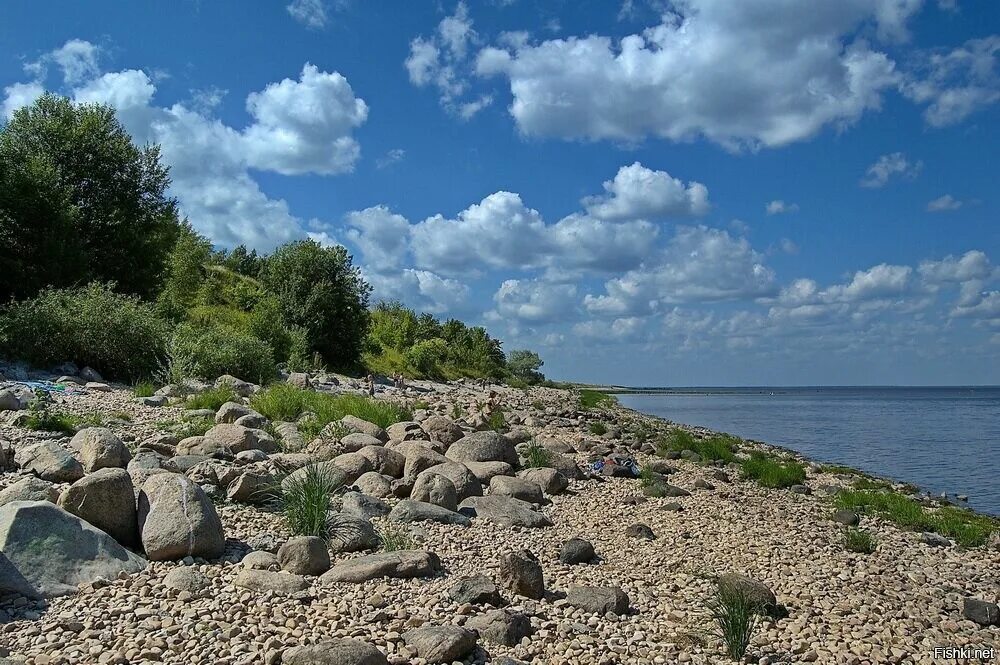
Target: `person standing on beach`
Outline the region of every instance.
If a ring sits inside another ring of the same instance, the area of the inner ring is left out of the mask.
[[[373,374],[369,373],[366,378],[367,382],[367,388],[369,396],[373,398],[375,394],[375,379]]]

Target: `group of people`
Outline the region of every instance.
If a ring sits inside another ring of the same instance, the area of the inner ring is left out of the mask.
[[[366,376],[365,383],[365,387],[370,397],[374,397],[375,393],[375,386],[376,380],[374,374],[370,373]],[[402,373],[396,373],[392,375],[393,386],[398,389],[405,389],[405,378]]]

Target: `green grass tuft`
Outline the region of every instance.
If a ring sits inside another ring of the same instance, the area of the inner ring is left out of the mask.
[[[234,401],[238,402],[239,398],[233,390],[231,386],[225,384],[190,396],[184,405],[188,410],[203,409],[210,409],[216,412],[224,403]]]
[[[842,490],[835,498],[835,506],[860,513],[878,516],[908,530],[934,532],[952,539],[964,547],[977,547],[986,543],[992,533],[1000,529],[1000,524],[995,518],[977,514],[969,510],[954,506],[946,506],[936,509],[925,508],[917,501],[894,491],[883,489],[870,490]]]
[[[548,467],[551,462],[551,452],[546,448],[537,443],[535,440],[531,440],[524,449],[524,466],[527,468],[541,468]]]
[[[657,449],[660,454],[668,452],[680,452],[684,450],[691,450],[699,454],[704,462],[732,462],[736,460],[735,453],[740,442],[738,438],[724,434],[719,434],[700,439],[695,437],[689,432],[680,428],[674,428],[663,438],[658,442]]]
[[[28,414],[23,425],[26,429],[37,431],[60,432],[67,434],[75,434],[77,425],[77,419],[72,415],[43,408],[32,408]]]
[[[416,542],[408,528],[404,526],[387,521],[382,528],[378,530],[378,535],[381,542],[381,547],[383,551],[389,552],[405,550],[411,550],[416,548]]]
[[[278,500],[280,504],[290,531],[295,535],[327,537],[329,532],[328,518],[333,494],[341,485],[341,478],[321,465],[312,464],[305,467],[303,472],[287,477],[280,485]]]
[[[597,436],[601,436],[607,433],[608,429],[606,425],[602,422],[594,422],[590,424],[589,429],[590,433]]]
[[[831,464],[826,464],[821,466],[821,470],[823,473],[843,475],[861,475],[861,472],[856,469],[845,465]]]
[[[722,640],[727,654],[733,662],[742,662],[759,624],[762,608],[759,603],[741,588],[726,585],[717,587],[715,595],[707,604],[716,625],[716,633]]]
[[[146,397],[151,397],[155,394],[156,388],[155,384],[149,381],[141,381],[136,383],[133,389],[134,396],[139,398]]]
[[[250,404],[254,409],[269,419],[276,421],[280,420],[294,422],[304,413],[316,414],[308,426],[318,432],[327,424],[341,419],[347,415],[352,415],[385,428],[394,423],[409,420],[412,416],[411,412],[404,406],[384,400],[377,400],[353,394],[332,395],[301,389],[286,383],[275,383],[253,397]]]
[[[844,532],[844,546],[847,551],[858,553],[869,554],[875,551],[877,541],[869,532],[855,528],[847,528]]]
[[[802,484],[805,480],[805,471],[803,466],[794,460],[782,461],[775,457],[759,453],[753,453],[750,458],[743,462],[742,467],[744,476],[754,480],[763,486],[771,488],[786,488],[798,484]]]
[[[579,405],[581,410],[588,410],[596,408],[605,408],[615,404],[617,400],[612,396],[603,392],[591,389],[580,389]]]

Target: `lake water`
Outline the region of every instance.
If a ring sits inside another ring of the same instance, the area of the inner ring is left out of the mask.
[[[1000,387],[945,387],[886,388],[876,387],[814,388],[673,388],[667,394],[617,396],[622,405],[679,423],[701,426],[789,448],[818,461],[844,464],[875,474],[914,484],[932,493],[968,494],[970,507],[1000,516]]]

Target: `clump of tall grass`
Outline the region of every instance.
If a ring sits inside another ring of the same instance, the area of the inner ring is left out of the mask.
[[[722,639],[727,654],[733,662],[742,662],[755,632],[758,628],[763,607],[747,590],[733,585],[718,585],[714,596],[708,603],[708,607],[716,626],[716,635]]]
[[[200,393],[194,394],[189,397],[185,403],[185,408],[192,410],[199,409],[210,409],[216,412],[225,402],[238,401],[239,399],[232,387],[226,384],[223,384],[219,386],[210,388]]]
[[[378,536],[381,543],[381,547],[383,551],[388,552],[407,550],[411,550],[416,548],[416,542],[411,533],[405,526],[386,521],[382,528],[378,529]]]
[[[59,432],[66,434],[75,434],[78,422],[74,416],[57,411],[52,411],[45,407],[36,406],[31,408],[22,425],[27,429],[36,431]]]
[[[679,428],[674,428],[658,442],[657,449],[660,454],[668,452],[681,452],[685,450],[690,450],[698,453],[704,462],[732,462],[736,460],[735,453],[738,448],[739,439],[725,434],[718,434],[708,437],[699,439],[686,430]]]
[[[499,433],[505,432],[507,429],[507,423],[505,415],[501,408],[497,407],[490,414],[487,418],[487,425],[489,429]]]
[[[952,539],[963,547],[977,547],[985,544],[993,533],[1000,529],[1000,523],[994,518],[954,506],[945,506],[935,509],[926,508],[917,501],[894,491],[882,488],[871,490],[842,490],[835,496],[835,506],[863,514],[876,515],[905,529],[917,531],[930,531]]]
[[[612,405],[617,401],[614,397],[606,393],[597,390],[589,389],[580,389],[579,405],[581,410],[588,410],[598,408],[607,407]]]
[[[317,464],[311,464],[288,476],[274,488],[289,529],[295,535],[327,538],[329,534],[328,514],[331,509],[333,493],[341,486],[343,477],[324,466]]]
[[[851,552],[867,554],[874,552],[877,542],[875,538],[868,532],[860,529],[848,527],[844,532],[843,540],[845,549]]]
[[[135,384],[133,391],[134,396],[140,398],[154,396],[156,388],[155,384],[150,381],[140,381]]]
[[[384,400],[377,400],[353,394],[331,395],[310,390],[304,390],[286,383],[275,383],[253,397],[250,404],[256,411],[272,420],[295,421],[304,413],[314,414],[314,424],[309,426],[321,429],[327,424],[339,420],[347,415],[352,415],[385,428],[394,423],[411,419],[412,414],[405,406]]]
[[[524,464],[525,468],[541,468],[548,467],[551,462],[551,452],[546,448],[539,444],[536,440],[532,439],[525,447],[523,452]]]
[[[754,480],[763,486],[771,488],[786,488],[794,485],[801,484],[805,481],[805,470],[803,466],[794,460],[787,460],[783,461],[775,457],[755,452],[746,460],[742,464],[742,470],[745,477]]]
[[[590,424],[589,429],[590,433],[598,436],[602,436],[608,432],[608,427],[602,422],[598,421]]]

